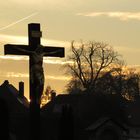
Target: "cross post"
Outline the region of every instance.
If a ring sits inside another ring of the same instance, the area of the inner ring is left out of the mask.
[[[43,58],[44,56],[49,57],[64,57],[64,48],[62,47],[43,46],[41,46],[41,41],[42,33],[40,30],[40,24],[36,23],[30,23],[32,24],[28,24],[28,32],[29,40],[28,44],[30,45],[24,45],[8,44],[4,45],[4,54],[7,55],[25,55],[29,56],[29,71],[30,97],[30,127],[31,135],[30,140],[34,140],[35,139],[39,140],[40,138],[40,103],[41,97],[44,87],[44,73],[42,65],[43,63]]]

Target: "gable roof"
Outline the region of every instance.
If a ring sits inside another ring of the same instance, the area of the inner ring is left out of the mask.
[[[102,117],[100,118],[95,122],[87,127],[86,130],[89,131],[94,131],[100,127],[101,127],[106,124],[110,122],[115,125],[116,125],[122,129],[125,130],[129,129],[126,127],[128,126],[126,126],[122,123],[119,122],[115,120],[110,118],[111,117]]]
[[[26,97],[21,97],[19,96],[19,92],[12,84],[8,84],[10,83],[6,80],[0,87],[0,98],[1,98],[5,100],[8,106],[10,112],[14,111],[14,112],[18,113],[22,113],[27,112],[27,111],[29,107],[29,103]]]

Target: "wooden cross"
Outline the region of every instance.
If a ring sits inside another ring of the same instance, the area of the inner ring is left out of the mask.
[[[31,126],[32,124],[31,129],[37,129],[39,132],[38,128],[34,128],[39,126],[38,125],[37,122],[39,122],[40,110],[40,98],[42,94],[44,86],[44,76],[42,64],[43,62],[43,56],[50,57],[64,57],[64,49],[63,47],[41,46],[40,39],[42,35],[42,33],[40,30],[40,24],[34,23],[32,23],[28,25],[28,31],[29,41],[29,45],[16,45],[8,44],[4,45],[4,51],[5,55],[9,54],[10,55],[28,55],[29,57],[29,67],[30,91],[30,110]],[[32,139],[37,139],[37,132],[33,132],[31,140]],[[33,130],[31,131],[35,131],[37,130]],[[36,127],[35,125],[36,124]]]

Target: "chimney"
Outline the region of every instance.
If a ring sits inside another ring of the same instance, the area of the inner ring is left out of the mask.
[[[19,95],[20,97],[24,97],[24,82],[19,82]]]
[[[9,81],[7,80],[5,80],[3,84],[4,85],[9,85]]]
[[[56,93],[53,89],[51,92],[51,101],[53,101],[56,96]]]

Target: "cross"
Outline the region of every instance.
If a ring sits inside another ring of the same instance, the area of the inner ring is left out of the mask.
[[[43,57],[64,57],[64,48],[62,47],[43,46],[42,47],[41,42],[40,38],[42,37],[42,33],[40,30],[40,24],[36,23],[30,23],[32,24],[28,24],[28,32],[29,40],[28,38],[29,45],[22,45],[8,44],[4,45],[4,54],[7,55],[28,55],[29,57],[29,74],[30,94],[30,105],[31,131],[33,131],[31,135],[31,139],[37,139],[37,132],[33,132],[35,131],[39,131],[37,127],[39,126],[40,108],[40,101],[41,97],[44,87],[44,73],[42,65],[43,61]],[[38,125],[37,123],[38,121]],[[36,127],[35,125],[36,123]]]

